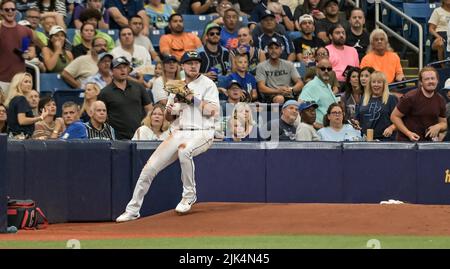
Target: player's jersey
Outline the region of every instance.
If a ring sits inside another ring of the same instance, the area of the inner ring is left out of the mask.
[[[207,117],[203,115],[199,107],[191,105],[188,105],[184,103],[180,103],[180,109],[179,116],[175,124],[174,129],[200,129],[207,130],[214,129],[214,117]],[[200,75],[197,79],[189,83],[188,86],[194,93],[194,95],[197,99],[208,102],[213,103],[220,108],[219,97],[218,90],[216,84],[210,79],[204,75]]]

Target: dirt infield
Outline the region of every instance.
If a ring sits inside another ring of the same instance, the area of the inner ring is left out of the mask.
[[[16,234],[0,234],[0,240],[67,240],[72,238],[85,239],[145,238],[168,237],[216,236],[263,235],[395,235],[450,236],[450,206],[424,205],[416,205],[406,204],[400,205],[350,204],[283,204],[237,203],[198,203],[193,208],[192,213],[184,216],[178,216],[173,210],[135,221],[118,224],[110,222],[104,223],[75,223],[50,225],[46,230],[30,231],[21,230]]]

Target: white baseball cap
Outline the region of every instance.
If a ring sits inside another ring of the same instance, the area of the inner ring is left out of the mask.
[[[450,78],[445,81],[444,89],[450,90]]]
[[[49,36],[51,36],[58,33],[59,32],[64,32],[66,35],[66,32],[64,28],[58,25],[54,25],[56,26],[52,26],[51,30],[50,28]]]
[[[299,18],[299,24],[300,24],[305,21],[312,21],[310,22],[314,23],[314,19],[312,15],[306,14],[305,14],[300,17]]]

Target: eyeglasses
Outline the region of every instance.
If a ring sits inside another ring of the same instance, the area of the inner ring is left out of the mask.
[[[327,71],[329,72],[332,71],[332,67],[319,67],[320,70],[324,72]]]
[[[332,111],[334,112],[331,112],[329,113],[335,116],[338,116],[343,115],[343,112],[339,111]]]
[[[322,53],[318,53],[315,55],[320,56],[328,56],[328,53],[324,53],[326,52]]]
[[[3,10],[6,12],[12,12],[16,11],[16,8],[4,8]]]
[[[209,32],[208,35],[211,36],[215,36],[213,35],[220,36],[220,32]]]

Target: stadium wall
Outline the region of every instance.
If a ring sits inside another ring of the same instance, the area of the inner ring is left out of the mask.
[[[199,202],[259,202],[294,203],[378,203],[383,200],[394,199],[410,203],[431,204],[450,204],[450,144],[444,143],[421,144],[403,143],[313,143],[215,143],[210,150],[195,159]],[[158,144],[153,142],[99,141],[9,141],[6,160],[6,137],[0,137],[0,158],[3,164],[0,173],[0,229],[5,229],[6,209],[6,194],[12,198],[36,200],[52,223],[87,221],[111,221],[121,214],[130,198],[140,172],[147,160]],[[156,177],[142,207],[141,215],[146,216],[173,209],[180,200],[182,189],[179,163],[175,162]]]

